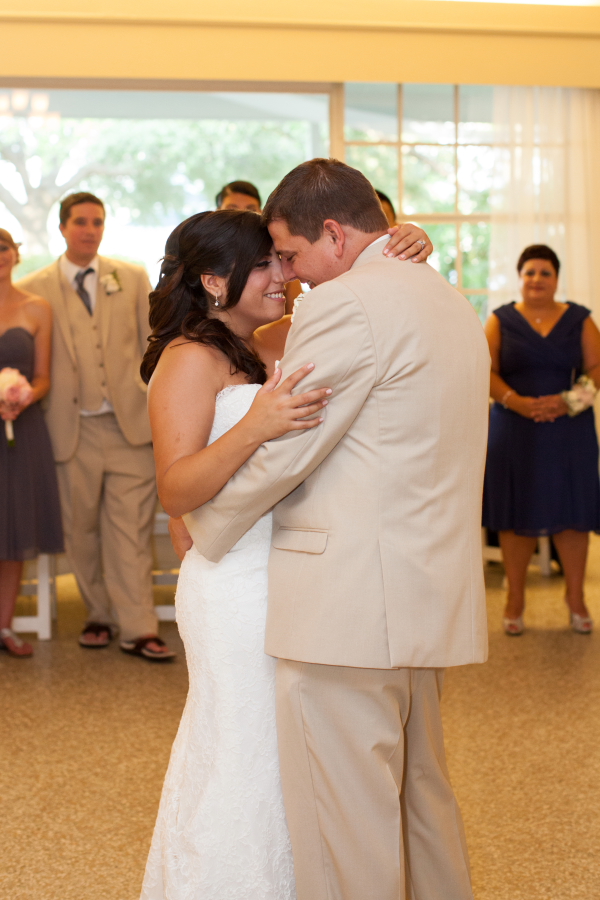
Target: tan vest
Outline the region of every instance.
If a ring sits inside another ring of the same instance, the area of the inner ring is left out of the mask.
[[[80,409],[87,411],[96,411],[101,407],[104,400],[111,402],[107,381],[101,335],[102,302],[97,302],[92,317],[88,312],[83,302],[74,289],[65,290],[68,313],[78,366],[80,386]]]

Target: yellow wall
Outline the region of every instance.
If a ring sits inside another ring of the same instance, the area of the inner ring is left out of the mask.
[[[93,0],[0,0],[0,78],[6,83],[29,79],[50,79],[318,81],[398,81],[552,85],[600,87],[600,6],[575,7],[449,2],[437,0],[321,0],[228,0],[218,5],[210,0]]]

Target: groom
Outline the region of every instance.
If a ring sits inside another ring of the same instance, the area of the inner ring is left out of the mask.
[[[470,900],[472,893],[463,826],[446,767],[440,711],[443,667],[485,661],[487,648],[480,538],[481,495],[486,442],[490,360],[483,332],[471,305],[429,266],[404,264],[383,256],[388,224],[371,185],[359,172],[335,160],[314,159],[289,172],[271,196],[263,213],[288,279],[298,278],[314,287],[297,309],[282,365],[284,377],[311,360],[316,365],[301,390],[328,384],[334,391],[322,427],[293,432],[262,446],[212,501],[184,518],[197,549],[216,563],[265,512],[275,505],[270,572],[266,652],[278,658],[277,699],[282,780],[294,855],[299,900]]]

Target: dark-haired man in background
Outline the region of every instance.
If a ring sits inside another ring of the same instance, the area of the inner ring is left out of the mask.
[[[220,190],[215,199],[216,205],[218,209],[230,209],[250,211],[260,213],[262,205],[260,195],[258,190],[252,183],[238,179],[227,184]]]
[[[394,207],[388,195],[377,189],[374,190],[380,202],[389,225],[392,227],[396,225],[396,215]]]
[[[154,464],[146,405],[146,388],[138,372],[147,341],[149,280],[144,268],[97,255],[104,232],[105,210],[102,201],[91,193],[81,192],[67,196],[60,206],[60,231],[66,242],[66,251],[55,263],[19,281],[19,287],[44,297],[52,304],[55,320],[52,355],[51,390],[48,396],[46,414],[57,466],[67,553],[87,609],[86,623],[78,641],[84,648],[106,648],[119,628],[121,650],[153,660],[165,660],[174,656],[157,634],[158,625],[153,605],[151,536],[156,500]]]

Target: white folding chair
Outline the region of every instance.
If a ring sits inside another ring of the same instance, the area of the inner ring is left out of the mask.
[[[40,554],[37,559],[37,568],[36,577],[27,577],[34,574],[27,570],[32,568],[26,564],[24,573],[26,577],[22,581],[19,591],[21,595],[36,595],[37,611],[35,615],[15,616],[12,622],[12,627],[15,632],[36,633],[39,640],[50,640],[52,635],[52,618],[56,618],[55,571],[55,558],[47,554]]]
[[[156,512],[153,531],[154,541],[154,567],[152,577],[154,585],[177,585],[179,571],[179,562],[172,548],[168,534],[168,527],[169,515],[159,507]],[[159,621],[175,621],[175,606],[171,604],[160,604],[155,606],[155,611]]]
[[[19,591],[21,596],[36,596],[36,615],[18,615],[13,618],[12,627],[15,632],[32,633],[36,634],[39,640],[50,640],[52,636],[52,620],[57,617],[56,602],[56,583],[55,579],[56,565],[55,557],[47,554],[40,554],[36,562],[25,563],[24,576]],[[176,585],[178,580],[179,562],[172,550],[168,536],[168,515],[160,509],[156,514],[153,533],[159,539],[154,541],[155,567],[152,575],[153,585]],[[160,621],[175,621],[175,606],[170,604],[155,606],[156,613]]]
[[[552,575],[550,538],[546,536],[538,537],[537,551],[532,557],[531,564],[538,566],[540,570],[540,574],[544,576],[548,576]],[[487,561],[502,562],[502,556],[500,547],[487,545],[487,529],[482,528],[482,548],[484,565]]]

